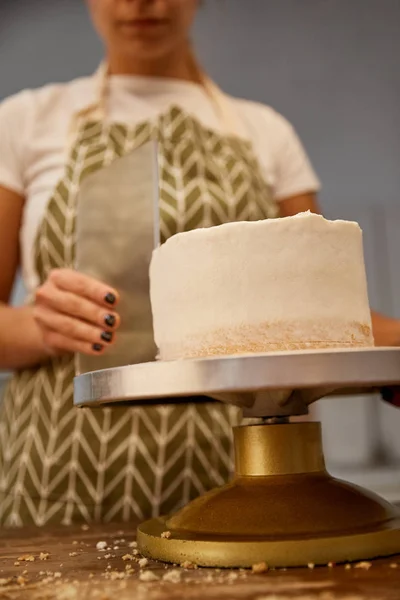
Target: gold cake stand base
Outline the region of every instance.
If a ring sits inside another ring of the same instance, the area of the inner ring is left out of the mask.
[[[296,423],[292,424],[243,426],[234,429],[236,474],[232,482],[209,492],[191,502],[173,516],[149,520],[138,528],[138,548],[143,555],[166,562],[180,564],[186,561],[205,567],[250,567],[257,563],[266,562],[269,567],[293,567],[370,559],[400,553],[400,513],[395,507],[377,496],[358,487],[332,478],[325,469],[319,423]]]

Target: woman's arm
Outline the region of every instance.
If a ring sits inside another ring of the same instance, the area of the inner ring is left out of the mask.
[[[371,310],[372,325],[373,333],[376,346],[400,346],[400,320],[389,317]]]
[[[299,213],[308,211],[319,214],[321,212],[318,204],[317,195],[314,193],[304,193],[306,194],[297,195],[289,198],[283,199],[279,201],[280,215],[281,217],[285,217],[292,216]]]
[[[18,308],[7,306],[19,261],[19,237],[23,208],[23,199],[17,194],[5,188],[0,187],[0,369],[17,369],[34,366],[46,361],[52,356],[78,352],[97,356],[115,341],[115,333],[120,323],[119,315],[115,311],[119,299],[118,292],[105,284],[71,269],[54,269],[46,280],[36,291],[34,306]]]
[[[24,199],[17,194],[0,186],[0,369],[15,369],[33,366],[49,357],[44,346],[40,330],[33,316],[33,307],[21,307],[15,308],[7,305],[9,301],[19,263],[19,235],[21,224]]]

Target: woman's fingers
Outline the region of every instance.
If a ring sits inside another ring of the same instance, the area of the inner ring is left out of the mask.
[[[67,315],[82,319],[106,329],[116,329],[120,323],[119,315],[111,309],[111,305],[107,303],[101,295],[108,287],[103,284],[93,280],[84,276],[76,278],[74,271],[62,270],[53,271],[49,278],[36,292],[36,304],[40,306],[46,306]],[[98,298],[103,298],[100,304],[87,298],[90,293]],[[84,284],[89,279],[87,287],[87,295],[80,295],[76,292],[82,291]],[[58,287],[57,282],[61,283],[65,287]],[[109,293],[114,297],[118,300],[113,291]],[[66,289],[69,285],[70,289]]]
[[[120,320],[119,316],[116,312],[94,303],[84,297],[81,297],[71,292],[62,290],[50,283],[44,285],[36,291],[36,306],[44,306],[66,315],[89,322],[107,330],[114,330],[118,328],[120,324]]]
[[[44,306],[36,306],[34,309],[34,316],[37,322],[45,329],[58,333],[74,341],[78,340],[93,345],[93,344],[110,345],[114,339],[114,334],[105,328],[97,327],[86,322],[69,316]]]
[[[43,332],[43,340],[45,345],[50,349],[53,354],[76,353],[81,353],[87,355],[100,355],[105,351],[105,344],[95,344],[93,345],[84,341],[74,339],[57,332],[45,329]]]
[[[117,291],[101,282],[93,278],[78,272],[71,269],[54,269],[49,276],[48,281],[60,289],[74,294],[80,297],[85,298],[101,306],[106,307],[116,306],[119,300],[119,296]]]
[[[57,269],[51,272],[47,280],[36,292],[35,299],[34,316],[41,330],[45,345],[56,354],[67,352],[72,353],[76,352],[94,355],[102,353],[114,340],[116,330],[120,324],[120,319],[118,313],[114,309],[119,300],[118,294],[115,290],[93,278],[69,269]]]

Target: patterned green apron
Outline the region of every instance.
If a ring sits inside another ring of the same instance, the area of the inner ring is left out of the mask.
[[[4,526],[92,521],[128,521],[135,517],[145,518],[174,510],[203,492],[226,481],[232,470],[231,426],[237,419],[237,409],[220,404],[163,406],[140,408],[74,409],[73,401],[74,356],[50,360],[46,365],[16,373],[7,387],[0,414],[0,523]],[[65,175],[51,198],[37,239],[36,264],[40,280],[44,282],[52,268],[74,267],[77,200],[79,187],[89,174],[103,169],[134,151],[154,136],[158,137],[160,157],[160,205],[162,239],[181,231],[238,220],[254,220],[276,216],[276,206],[249,144],[235,136],[215,133],[178,107],[173,106],[154,123],[146,122],[134,127],[102,121],[87,121],[82,124],[67,164]],[[113,197],[111,207],[116,211],[119,199]]]

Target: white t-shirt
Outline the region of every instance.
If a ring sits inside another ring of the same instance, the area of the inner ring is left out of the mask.
[[[34,267],[33,246],[36,234],[47,204],[58,182],[64,174],[67,141],[71,120],[74,114],[95,101],[98,88],[96,76],[73,80],[69,83],[51,85],[35,90],[25,90],[7,99],[0,104],[0,185],[16,192],[26,198],[20,239],[23,280],[29,294],[38,285],[38,279]],[[274,196],[277,201],[300,193],[318,191],[319,183],[298,137],[290,124],[280,115],[271,108],[252,102],[231,98],[232,107],[243,126],[241,132],[252,144],[266,180],[272,188]],[[145,120],[154,120],[172,104],[178,105],[201,121],[208,128],[218,131],[224,130],[216,106],[202,86],[193,83],[168,79],[133,76],[111,76],[109,82],[107,104],[107,119],[134,125]]]

